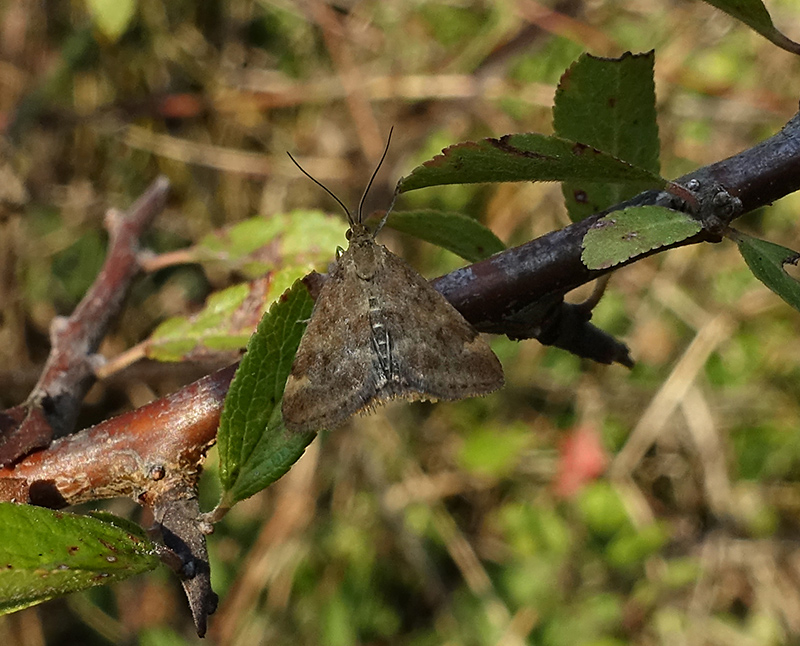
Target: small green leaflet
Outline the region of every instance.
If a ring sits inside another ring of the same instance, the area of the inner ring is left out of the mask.
[[[653,74],[654,55],[652,51],[645,54],[624,54],[618,59],[599,58],[584,54],[565,72],[560,81],[555,96],[553,115],[554,131],[559,136],[587,144],[658,176],[659,170],[659,138],[656,120],[655,93]],[[562,187],[570,218],[577,221],[632,197],[651,186],[639,183],[611,183],[592,180],[601,178],[587,178],[565,182]]]
[[[398,182],[398,191],[403,192],[436,185],[490,182],[591,180],[609,182],[633,182],[648,188],[660,188],[666,186],[666,180],[645,169],[639,168],[585,144],[562,138],[534,133],[506,135],[498,139],[490,138],[474,142],[459,143],[444,149],[441,154],[414,169],[409,175]]]
[[[249,278],[256,278],[269,271],[274,271],[283,267],[306,267],[307,271],[323,269],[331,259],[333,249],[346,244],[345,233],[347,227],[341,218],[331,216],[317,210],[295,210],[288,213],[274,214],[268,217],[257,216],[206,236],[196,246],[182,251],[186,261],[221,264],[228,271],[237,270]]]
[[[736,230],[731,230],[729,235],[737,244],[740,252],[748,266],[756,277],[774,292],[794,308],[800,311],[800,283],[786,273],[784,268],[785,264],[797,265],[800,256],[797,252],[779,245],[752,237]]]
[[[760,0],[704,0],[708,3],[742,22],[777,46],[796,54],[800,54],[800,44],[791,40],[775,28],[767,9]]]
[[[651,250],[666,246],[684,240],[701,231],[701,223],[685,213],[657,206],[641,206],[628,208],[613,212],[598,220],[589,230],[584,237],[583,244],[582,261],[589,269],[596,270],[607,269]]]
[[[393,211],[387,221],[387,226],[401,232],[409,234],[448,250],[470,262],[476,262],[505,249],[505,245],[492,231],[476,220],[459,213],[434,211],[423,209],[403,212]]]
[[[197,361],[212,357],[218,352],[235,351],[245,346],[263,315],[273,301],[281,295],[293,283],[307,273],[307,267],[290,267],[272,273],[255,280],[227,288],[211,295],[202,310],[188,316],[173,317],[161,323],[147,340],[142,344],[145,354],[148,358],[160,361]]]
[[[80,516],[33,506],[0,502],[0,614],[6,614],[64,594],[124,579],[155,568],[160,563],[155,546],[138,526],[117,519],[109,523],[101,517]]]
[[[218,439],[220,462],[220,476],[224,490],[220,507],[226,508],[256,493],[282,476],[297,461],[314,437],[314,433],[290,433],[283,425],[280,403],[293,360],[313,307],[313,302],[304,284],[298,280],[272,307],[262,320],[256,332],[251,338],[229,390],[221,417]]]

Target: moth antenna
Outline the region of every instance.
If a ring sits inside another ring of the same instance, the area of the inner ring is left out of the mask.
[[[327,193],[339,204],[346,214],[349,222],[351,226],[355,223],[349,210],[343,202],[329,189],[305,170],[287,150],[287,154],[293,163],[298,167],[301,172]]]
[[[393,131],[393,125],[390,130],[384,150],[382,155],[365,189],[358,206],[357,217],[358,223],[362,223],[363,219],[362,210],[363,212],[363,206],[369,191],[387,155]]]

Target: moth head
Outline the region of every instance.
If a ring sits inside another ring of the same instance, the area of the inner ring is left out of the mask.
[[[345,235],[348,241],[352,244],[361,244],[368,240],[374,240],[375,235],[366,225],[356,222],[349,228]]]

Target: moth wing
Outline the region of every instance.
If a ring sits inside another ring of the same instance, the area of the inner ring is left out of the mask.
[[[380,246],[386,266],[385,274],[392,277],[391,299],[382,299],[379,310],[373,314],[384,327],[388,336],[392,366],[392,374],[378,395],[379,400],[401,397],[412,399],[455,400],[489,393],[501,387],[504,382],[502,366],[488,344],[450,303],[418,273],[400,258]]]
[[[369,404],[370,394],[376,390],[368,313],[368,295],[364,293],[362,282],[356,274],[348,250],[343,253],[317,298],[310,321],[297,351],[283,396],[282,411],[286,427],[294,431],[311,431],[336,428],[351,416]]]
[[[499,361],[486,342],[439,292],[405,262],[380,245],[374,246],[379,268],[371,280],[359,279],[350,248],[344,252],[318,297],[307,329],[300,343],[284,393],[282,408],[285,424],[290,430],[305,431],[336,428],[354,414],[375,404],[399,397],[410,399],[454,400],[491,392],[503,386],[503,372]]]

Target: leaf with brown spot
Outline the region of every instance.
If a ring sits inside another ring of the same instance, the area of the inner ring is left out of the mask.
[[[403,192],[436,185],[495,182],[590,180],[617,183],[634,183],[656,189],[666,185],[666,180],[649,170],[632,165],[596,148],[570,139],[533,133],[506,135],[498,139],[492,138],[456,144],[443,150],[441,154],[419,166],[397,184],[399,191]]]
[[[656,117],[653,74],[654,54],[650,53],[634,55],[627,53],[617,59],[606,59],[584,54],[565,73],[556,92],[553,114],[554,129],[557,135],[588,144],[655,175],[659,174],[659,141]],[[562,185],[565,200],[571,219],[577,221],[627,199],[652,186],[645,182],[611,183],[599,177],[591,178],[575,178]]]
[[[114,522],[26,505],[0,503],[0,614],[4,614],[37,604],[51,598],[97,585],[125,579],[139,573],[154,569],[160,562],[155,546],[136,525],[118,519]]]

